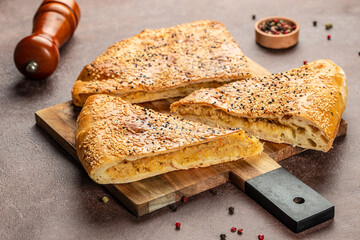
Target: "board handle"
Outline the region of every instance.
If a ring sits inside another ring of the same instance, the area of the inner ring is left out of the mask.
[[[252,198],[294,232],[298,233],[330,219],[334,218],[334,205],[308,186],[295,177],[283,168],[281,167],[276,169],[255,177],[246,181],[245,182],[245,192]]]
[[[43,79],[51,75],[55,70],[59,61],[59,48],[67,42],[72,36],[77,26],[80,19],[80,10],[75,0],[44,0],[37,11],[34,17],[32,34],[21,40],[17,45],[14,52],[14,59],[16,66],[21,73],[29,79]]]

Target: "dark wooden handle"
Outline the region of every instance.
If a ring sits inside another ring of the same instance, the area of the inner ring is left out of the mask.
[[[77,26],[80,19],[80,10],[75,0],[44,0],[37,11],[34,17],[32,34],[26,37],[19,42],[15,49],[14,56],[15,63],[19,71],[29,79],[43,79],[51,75],[55,70],[59,61],[59,48],[65,44],[72,36]]]
[[[331,219],[334,218],[335,210],[334,205],[327,200],[315,191],[288,172],[283,168],[281,167],[262,174],[246,181],[245,184],[245,192],[268,211],[281,221],[285,225],[294,232],[298,233],[319,224]]]

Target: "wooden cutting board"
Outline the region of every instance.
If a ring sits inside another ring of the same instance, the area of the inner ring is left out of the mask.
[[[220,164],[205,168],[194,169],[183,171],[176,171],[136,182],[125,184],[117,184],[103,185],[136,215],[140,216],[177,202],[184,196],[190,197],[199,193],[210,189],[230,181],[239,187],[240,189],[245,190],[245,182],[250,179],[281,167],[277,162],[304,151],[304,149],[284,144],[278,144],[269,142],[265,142],[264,147],[264,153],[259,156],[249,158],[229,163]],[[81,109],[73,105],[71,100],[39,111],[35,113],[36,123],[55,139],[60,145],[76,159],[75,140],[76,119]],[[153,109],[160,112],[169,112],[169,105],[178,99],[161,100],[140,104],[142,106]],[[249,59],[253,75],[261,75],[270,74],[267,70]],[[343,119],[338,132],[338,136],[345,135],[347,130],[347,123]]]

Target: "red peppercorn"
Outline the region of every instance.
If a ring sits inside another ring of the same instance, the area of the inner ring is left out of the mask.
[[[187,196],[183,196],[181,200],[183,203],[187,202],[188,201],[188,197]]]
[[[274,35],[277,35],[280,34],[276,31],[274,31]]]
[[[232,227],[231,230],[231,232],[236,232],[237,228],[236,230],[236,227]]]
[[[243,229],[241,229],[239,228],[237,232],[239,233],[237,234],[242,234]]]
[[[290,32],[286,31],[285,30],[284,34],[288,34]]]
[[[304,62],[303,60],[303,64],[306,65],[307,63],[306,59]]]
[[[327,39],[330,40],[331,39],[331,35],[327,35]]]
[[[292,25],[292,29],[295,30],[296,28],[296,26],[294,25]]]
[[[179,230],[181,226],[181,223],[180,222],[176,222],[175,225],[177,230]]]
[[[278,19],[273,19],[273,22],[278,23]]]
[[[264,235],[258,235],[258,239],[260,240],[264,240]]]

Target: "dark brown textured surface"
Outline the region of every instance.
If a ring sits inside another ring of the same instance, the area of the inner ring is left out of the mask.
[[[1,114],[0,149],[0,239],[98,239],[102,237],[108,239],[219,239],[219,233],[226,233],[229,239],[256,239],[257,234],[264,234],[266,239],[356,239],[360,231],[360,163],[359,159],[360,129],[359,125],[360,59],[360,31],[355,24],[360,21],[360,7],[357,0],[349,1],[280,1],[255,1],[102,1],[89,0],[78,1],[83,17],[73,38],[61,51],[61,59],[57,70],[48,80],[37,82],[26,82],[16,69],[12,59],[16,43],[31,31],[32,17],[41,1],[0,1],[2,33],[0,37],[0,80],[1,84],[0,103]],[[66,101],[71,98],[70,91],[75,79],[82,68],[115,42],[139,32],[144,28],[166,27],[199,19],[214,19],[223,22],[233,35],[246,55],[273,72],[300,66],[304,60],[310,61],[322,58],[329,58],[344,69],[348,77],[349,91],[348,105],[343,117],[349,123],[347,136],[335,142],[334,148],[328,153],[309,151],[281,162],[284,167],[335,205],[335,219],[299,234],[294,234],[242,192],[230,184],[220,187],[216,196],[208,192],[198,195],[179,207],[176,213],[164,209],[140,218],[134,216],[119,203],[105,190],[91,181],[83,170],[43,131],[34,125],[34,111]],[[256,45],[254,38],[252,14],[260,18],[271,15],[285,15],[295,19],[301,24],[299,45],[287,50],[275,51],[264,49]],[[244,227],[244,235],[231,234],[229,228],[234,225]],[[109,196],[109,204],[103,204],[98,200],[104,195]],[[235,207],[235,215],[229,216],[226,209],[231,205]],[[332,22],[335,27],[329,31],[325,30],[324,23]],[[176,231],[174,225],[177,220],[183,224],[180,231]],[[318,20],[318,27],[312,27],[312,20]],[[332,35],[331,41],[325,39],[328,34]]]

